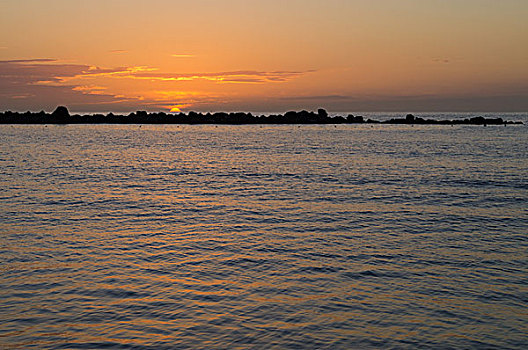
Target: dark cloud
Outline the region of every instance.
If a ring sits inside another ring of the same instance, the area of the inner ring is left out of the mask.
[[[440,63],[447,64],[451,62],[450,59],[444,58],[435,58],[434,57],[433,62],[438,63]]]
[[[281,97],[281,99],[286,100],[317,100],[321,101],[325,100],[329,101],[336,100],[357,100],[357,98],[352,96],[340,95],[315,95],[311,96],[293,96]]]
[[[104,69],[91,67],[87,65],[58,63],[55,59],[42,58],[42,59],[8,60],[0,61],[0,104],[3,109],[20,110],[37,110],[44,109],[51,110],[61,104],[66,104],[74,108],[77,106],[92,105],[96,107],[101,104],[110,104],[121,103],[128,100],[111,95],[102,93],[94,94],[87,91],[78,90],[76,85],[60,85],[65,79],[80,76],[116,72],[124,68],[112,69]]]
[[[54,62],[58,61],[56,59],[46,58],[39,58],[35,59],[27,59],[9,60],[0,60],[0,64],[3,63],[26,63],[45,62]]]
[[[88,65],[66,64],[55,63],[51,64],[42,64],[42,62],[56,62],[55,60],[47,59],[34,59],[32,60],[22,60],[0,61],[0,86],[6,89],[13,85],[28,85],[37,84],[41,82],[60,82],[61,78],[77,76],[90,69]]]
[[[22,111],[31,110],[38,110],[42,109],[50,111],[54,109],[57,105],[61,105],[65,104],[73,110],[80,110],[79,106],[91,106],[97,108],[101,104],[113,104],[126,101],[125,99],[119,99],[112,95],[102,94],[90,94],[74,90],[75,86],[55,86],[33,85],[27,86],[11,86],[8,93],[0,93],[0,105],[8,107],[6,109]],[[4,86],[0,86],[1,91]],[[94,109],[90,107],[88,110]]]
[[[125,67],[111,68],[103,68],[80,64],[70,64],[58,63],[58,61],[53,59],[29,59],[27,60],[16,60],[0,61],[0,79],[4,85],[21,84],[34,84],[56,82],[60,82],[67,78],[71,78],[81,76],[100,75],[105,74],[124,73],[128,73],[129,68]]]

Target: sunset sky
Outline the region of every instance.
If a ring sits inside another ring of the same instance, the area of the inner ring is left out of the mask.
[[[187,111],[238,111],[271,112],[322,107],[335,112],[374,111],[528,111],[528,0],[516,0],[208,0],[179,1],[175,0],[23,0],[1,0],[0,5],[0,110],[52,110],[58,105],[66,105],[73,112],[125,112],[134,110]]]

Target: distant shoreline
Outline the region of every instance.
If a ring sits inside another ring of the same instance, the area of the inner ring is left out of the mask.
[[[302,111],[290,111],[283,114],[259,115],[254,115],[250,113],[240,112],[224,113],[226,112],[206,113],[193,112],[172,114],[161,112],[148,113],[144,111],[139,111],[124,115],[116,115],[112,113],[104,114],[70,114],[66,107],[60,106],[53,113],[39,112],[27,112],[23,113],[7,111],[0,113],[0,124],[216,124],[235,125],[258,124],[401,124],[424,125],[501,125],[524,124],[520,121],[511,121],[500,118],[486,118],[481,116],[463,119],[425,119],[408,113],[404,118],[394,118],[382,121],[370,119],[366,119],[362,116],[349,114],[345,116],[329,116],[325,109],[320,109],[316,112]]]

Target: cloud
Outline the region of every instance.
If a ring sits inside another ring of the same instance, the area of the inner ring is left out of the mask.
[[[132,73],[145,70],[149,70],[148,68],[138,67],[125,67],[107,68],[103,68],[94,66],[90,66],[81,73],[73,77],[76,78],[81,78],[101,76],[127,76]]]
[[[110,68],[93,66],[85,64],[69,64],[50,58],[0,60],[0,104],[3,108],[18,110],[30,110],[51,109],[60,104],[68,105],[73,110],[97,111],[104,110],[134,110],[141,108],[152,110],[179,108],[189,108],[193,106],[215,105],[221,107],[229,100],[234,100],[234,96],[224,96],[220,94],[210,94],[202,91],[198,92],[179,91],[173,88],[166,91],[152,91],[139,85],[140,92],[135,95],[124,96],[121,91],[112,93],[105,85],[106,79],[128,79],[137,80],[140,85],[142,80],[175,81],[203,80],[218,83],[256,84],[285,82],[307,74],[313,71],[268,71],[246,70],[198,73],[163,73],[154,68],[142,66],[134,67],[120,67]]]
[[[314,72],[313,70],[305,71],[264,71],[242,70],[240,71],[231,71],[211,73],[181,73],[183,74],[173,73],[143,72],[136,72],[131,74],[131,77],[139,79],[144,79],[166,81],[182,81],[205,80],[223,83],[260,83],[285,82],[309,73]]]
[[[164,91],[152,91],[146,90],[135,95],[124,96],[121,92],[111,93],[101,78],[110,79],[150,79],[154,77],[163,78],[167,77],[172,78],[177,75],[173,74],[156,73],[156,69],[144,66],[107,68],[80,64],[66,64],[52,58],[36,58],[0,61],[0,105],[2,109],[21,110],[52,110],[58,105],[67,105],[73,111],[127,111],[140,109],[153,110],[180,108],[185,108],[193,105],[206,103],[210,104],[219,103],[224,99],[202,92],[191,92],[170,90]],[[236,78],[253,73],[245,71],[231,72],[179,75],[192,79],[197,77],[206,76],[211,78],[226,77]],[[253,74],[265,76],[264,72]]]
[[[129,51],[125,50],[118,49],[114,50],[110,50],[111,53],[119,54],[122,53],[126,53]]]
[[[193,54],[192,54],[172,54],[171,57],[178,58],[193,58],[197,56]]]
[[[449,64],[451,62],[450,59],[444,58],[434,58],[432,61],[436,63]]]
[[[356,97],[344,95],[310,95],[306,96],[292,96],[282,97],[279,99],[286,100],[326,100],[330,101],[335,100],[352,100],[357,99]]]
[[[11,88],[23,86],[27,87],[36,85],[47,86],[63,86],[73,79],[101,76],[107,76],[119,74],[126,75],[142,70],[140,68],[134,67],[103,68],[80,64],[65,64],[53,59],[45,58],[41,59],[9,60],[0,61],[0,86],[8,90]]]
[[[71,90],[82,92],[86,94],[99,95],[105,95],[105,90],[107,90],[107,88],[102,86],[86,85],[84,86],[76,86]]]
[[[223,104],[225,100],[234,97],[207,94],[203,92],[195,93],[169,90],[169,93],[163,94],[142,86],[141,80],[174,82],[199,80],[217,83],[246,84],[280,83],[289,81],[314,71],[267,71],[245,70],[198,73],[168,73],[160,72],[155,68],[143,66],[106,68],[82,64],[64,63],[54,58],[33,58],[0,61],[0,105],[4,108],[17,110],[51,108],[58,104],[66,104],[74,109],[78,106],[93,106],[89,109],[97,109],[101,106],[134,106],[149,106],[153,109],[172,108],[176,105],[189,106],[208,104]],[[134,95],[124,96],[122,91],[111,92],[105,85],[110,81],[104,79],[127,79],[138,80],[138,92]]]
[[[43,59],[36,59],[14,60],[0,61],[0,82],[3,86],[20,85],[32,85],[44,82],[51,83],[61,81],[61,77],[73,77],[87,71],[90,67],[86,65],[70,64],[55,63],[57,60],[45,58]]]
[[[86,105],[113,104],[131,101],[131,99],[116,96],[105,92],[103,87],[87,86],[81,86],[74,84],[68,84],[67,81],[76,77],[101,74],[110,74],[123,69],[105,69],[79,64],[64,64],[55,59],[45,58],[6,60],[0,61],[0,105],[7,109],[24,110],[35,110],[44,108],[51,109],[60,104],[67,104],[71,106],[80,105]]]
[[[277,89],[262,89],[260,95],[245,95],[258,90],[238,89],[236,94],[218,87],[208,91],[203,84],[190,85],[201,91],[184,91],[180,82],[189,81],[200,81],[211,84],[268,84],[273,86],[309,75],[315,70],[241,70],[187,73],[162,72],[152,67],[142,66],[102,67],[86,64],[73,64],[50,58],[0,60],[0,109],[5,110],[52,110],[58,105],[66,105],[73,111],[89,111],[93,112],[108,111],[123,112],[141,109],[153,111],[164,109],[169,110],[175,108],[202,111],[259,111],[280,112],[293,109],[316,109],[320,107],[336,112],[371,111],[489,111],[499,110],[508,111],[528,111],[528,85],[520,79],[516,82],[506,81],[498,89],[496,85],[462,94],[446,95],[411,95],[407,96],[354,94],[334,89],[328,91],[314,90],[312,95],[299,89],[299,95],[286,96],[287,91],[279,85]],[[267,95],[262,91],[267,91],[272,95]]]
[[[221,82],[228,83],[233,83],[250,84],[252,83],[257,84],[265,82],[261,79],[257,78],[225,78],[221,80]]]
[[[59,61],[57,59],[45,58],[38,58],[34,59],[26,59],[6,60],[0,60],[0,64],[19,63],[29,63],[48,62],[55,62]]]

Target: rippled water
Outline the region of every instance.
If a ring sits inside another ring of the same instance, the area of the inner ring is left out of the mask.
[[[18,126],[3,125],[0,130],[0,348],[98,349],[249,348],[276,349],[421,348],[525,348],[528,344],[528,208],[528,127],[374,125],[254,126],[141,126],[134,125]]]

